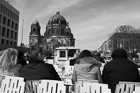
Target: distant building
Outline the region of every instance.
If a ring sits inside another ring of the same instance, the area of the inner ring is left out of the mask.
[[[99,49],[97,50],[110,53],[111,51],[110,47],[109,46],[110,40],[108,39],[107,41],[103,42],[103,43]]]
[[[140,52],[140,32],[136,31],[138,32],[135,31],[133,32],[116,32],[109,37],[107,41],[104,42],[100,48],[100,51],[109,52],[114,50],[115,49],[120,48],[124,49],[129,52],[132,53],[138,51],[136,52]]]
[[[36,19],[31,25],[31,30],[29,38],[29,44],[31,49],[34,49],[32,48],[39,46],[44,48],[42,49],[46,52],[50,52],[53,53],[55,49],[56,48],[60,46],[75,46],[75,39],[73,35],[69,26],[69,24],[66,20],[62,15],[61,16],[59,11],[57,11],[55,15],[50,18],[46,26],[46,30],[43,35],[40,34],[40,30],[41,28],[39,23]]]
[[[2,0],[0,0],[0,45],[7,46],[7,47],[12,46],[17,46],[18,38],[18,34],[19,18],[19,11],[13,7],[13,6],[8,3],[8,1]]]

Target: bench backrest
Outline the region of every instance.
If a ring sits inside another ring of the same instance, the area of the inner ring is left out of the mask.
[[[78,80],[75,84],[75,92],[77,93],[81,90],[79,89],[82,88],[84,83],[98,83],[98,80],[92,80],[82,79],[78,79]]]
[[[9,76],[5,76],[5,77],[2,81],[2,83],[0,89],[0,93],[24,93],[24,89],[25,85],[24,78],[18,77]]]
[[[140,93],[140,85],[136,85],[135,87],[135,91],[134,89],[133,93]]]
[[[91,92],[92,93],[97,93],[97,91],[100,91],[98,90],[100,87],[104,90],[105,89],[107,89],[107,93],[109,91],[110,93],[110,89],[108,89],[108,85],[106,84],[100,84],[99,85],[98,80],[90,80],[82,79],[78,79],[78,80],[75,85],[75,93],[80,93],[84,92],[85,93],[85,92],[89,93],[90,90]],[[96,91],[96,92],[94,91],[95,89]],[[101,93],[103,92],[98,92]],[[96,86],[98,87],[95,87]]]
[[[38,93],[39,85],[41,82],[41,80],[28,80],[30,81],[26,81],[25,84],[25,92],[23,93]]]
[[[0,88],[2,83],[2,82],[5,77],[5,75],[0,75]]]
[[[133,93],[134,90],[135,92],[135,86],[140,85],[140,83],[136,82],[118,82],[120,83],[116,85],[116,88],[115,93],[125,93],[123,92],[128,93]]]
[[[111,93],[111,90],[109,89],[107,84],[91,83],[83,83],[83,86],[79,86],[78,91],[76,88],[77,92],[76,90],[75,93]]]
[[[48,80],[42,80],[39,86],[39,90],[38,93],[65,93],[66,91],[66,86],[64,86],[64,82],[62,81]]]

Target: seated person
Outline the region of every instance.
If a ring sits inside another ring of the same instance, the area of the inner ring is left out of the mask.
[[[32,50],[30,54],[29,63],[22,68],[20,72],[20,76],[24,78],[26,79],[24,80],[39,80],[43,79],[56,80],[61,80],[61,79],[53,66],[54,65],[49,64],[44,62],[43,60],[45,56],[45,55],[42,54],[42,52],[41,48],[37,47],[39,48]]]
[[[94,57],[93,59],[91,52],[88,50],[83,50],[79,55],[77,59],[76,64],[75,63],[73,73],[72,80],[73,84],[76,84],[74,83],[81,79],[90,80],[98,80],[99,83],[102,83],[102,78],[100,70],[101,62],[97,61]]]
[[[17,62],[17,57],[18,53],[16,49],[12,48],[7,48],[9,49],[4,50],[0,57],[0,75],[4,75],[2,76],[6,75],[11,76],[19,76],[19,71],[22,66],[20,64],[16,64]]]
[[[110,89],[111,89],[111,93],[115,93],[116,84],[118,84],[120,80],[121,81],[136,82],[140,82],[140,77],[138,69],[138,66],[134,63],[128,59],[128,57],[127,52],[123,49],[115,49],[112,53],[111,57],[114,59],[109,62],[105,64],[103,71],[103,81],[106,85],[107,83]]]
[[[19,51],[18,54],[17,64],[21,64],[23,66],[27,64],[25,59],[24,58],[24,53],[21,51]]]

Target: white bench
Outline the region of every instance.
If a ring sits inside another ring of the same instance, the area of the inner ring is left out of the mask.
[[[42,80],[40,84],[39,85],[39,91],[36,93],[66,93],[66,86],[64,86],[64,82],[62,81],[48,80]]]
[[[116,85],[116,88],[115,93],[133,93],[135,90],[135,86],[140,85],[140,83],[138,82],[128,82],[120,81],[119,84]]]
[[[11,76],[5,76],[3,80],[2,81],[0,89],[0,93],[24,93],[24,89],[25,85],[24,78]]]
[[[93,83],[83,83],[83,86],[77,86],[75,89],[75,93],[111,93],[111,90],[109,89],[107,84]]]

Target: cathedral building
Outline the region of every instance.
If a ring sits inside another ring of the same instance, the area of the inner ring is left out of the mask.
[[[70,29],[69,24],[66,20],[62,15],[61,16],[59,11],[57,11],[55,15],[50,18],[46,26],[46,32],[45,30],[44,35],[41,35],[40,31],[41,27],[38,21],[37,20],[33,21],[33,23],[31,25],[31,30],[29,38],[29,44],[31,49],[35,48],[36,47],[42,47],[45,52],[49,52],[53,53],[55,49],[56,48],[62,46],[75,46],[75,39],[71,31],[71,27]]]

